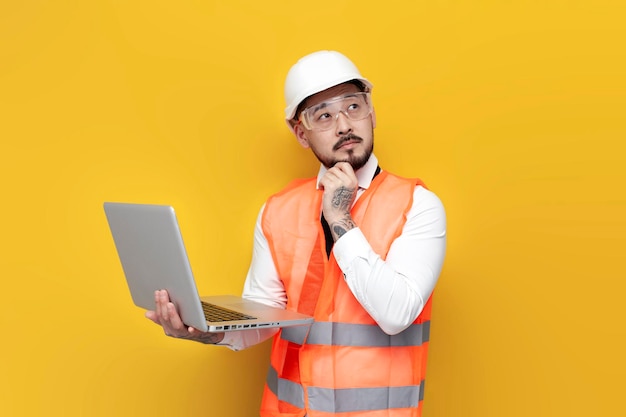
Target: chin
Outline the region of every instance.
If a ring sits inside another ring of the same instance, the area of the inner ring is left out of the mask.
[[[332,167],[339,162],[348,162],[352,167],[355,171],[361,168],[366,164],[370,157],[373,151],[373,145],[369,149],[358,153],[358,154],[351,150],[343,155],[332,158],[324,158],[314,152],[315,155],[320,162],[328,169]]]
[[[366,164],[370,157],[372,153],[364,153],[366,154],[358,155],[351,154],[344,158],[338,159],[334,161],[333,165],[339,162],[348,162],[352,167],[355,171],[361,168]]]

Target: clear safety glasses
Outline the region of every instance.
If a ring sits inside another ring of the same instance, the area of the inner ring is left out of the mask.
[[[340,113],[341,113],[350,120],[355,121],[364,119],[370,115],[372,111],[371,97],[369,92],[352,93],[323,102],[307,108],[301,112],[300,120],[306,129],[310,130],[323,131],[334,128]]]

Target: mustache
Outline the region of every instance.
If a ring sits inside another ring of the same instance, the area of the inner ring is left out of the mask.
[[[349,134],[341,137],[339,141],[333,146],[333,150],[338,150],[345,142],[356,140],[354,141],[362,142],[363,140],[362,138],[357,135],[351,133]]]

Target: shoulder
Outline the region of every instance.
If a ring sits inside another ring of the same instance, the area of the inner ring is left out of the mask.
[[[285,188],[269,197],[265,203],[264,212],[264,217],[266,218],[271,214],[273,218],[278,214],[279,217],[287,213],[299,211],[304,204],[309,205],[317,190],[316,185],[316,178],[310,178],[306,179],[297,179],[290,182]]]
[[[281,190],[271,196],[268,200],[278,197],[290,194],[299,192],[315,190],[316,188],[316,178],[306,178],[302,179],[294,179],[286,186]]]
[[[444,206],[440,198],[433,192],[418,184],[414,189],[412,207],[407,214],[407,222],[417,222],[423,225],[428,225],[435,228],[440,229],[445,231],[447,220]]]
[[[417,184],[414,189],[413,195],[414,197],[414,204],[422,204],[428,206],[441,206],[443,209],[443,204],[440,198],[432,191],[428,189],[422,184]]]
[[[387,173],[387,178],[392,181],[408,183],[413,187],[413,205],[417,204],[428,207],[439,207],[443,210],[443,204],[439,197],[432,191],[428,189],[427,185],[421,179],[416,177],[412,178],[403,177],[386,171]]]
[[[407,216],[408,219],[425,216],[434,221],[445,223],[446,219],[444,206],[441,200],[436,193],[428,189],[426,184],[421,179],[416,177],[412,178],[402,177],[387,171],[388,176],[392,181],[408,183],[413,189],[412,205]]]

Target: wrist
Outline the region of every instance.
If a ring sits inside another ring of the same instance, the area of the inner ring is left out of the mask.
[[[200,342],[206,344],[216,344],[221,342],[224,338],[225,334],[223,332],[221,333],[203,333],[199,339],[197,340]]]
[[[331,225],[337,223],[345,222],[348,221],[352,221],[352,219],[351,215],[349,211],[341,212],[331,211],[328,213],[324,212],[324,217],[330,226]]]
[[[336,241],[340,238],[346,233],[353,228],[357,227],[349,213],[346,216],[335,221],[328,221],[330,227],[331,233],[334,241]]]
[[[190,340],[205,344],[216,344],[222,341],[225,335],[223,332],[219,333],[204,332],[200,332],[194,328],[189,335],[180,337],[181,338]]]

